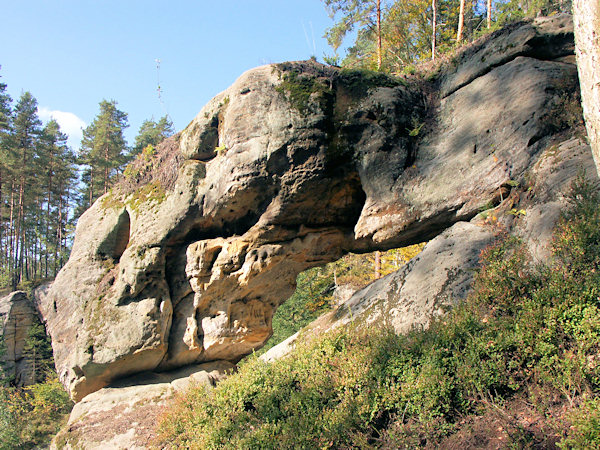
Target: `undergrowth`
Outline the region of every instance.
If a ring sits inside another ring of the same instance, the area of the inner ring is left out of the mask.
[[[542,441],[532,428],[521,426],[498,437],[504,447],[534,447],[559,445],[565,448],[598,448],[600,432],[600,218],[598,191],[581,177],[573,186],[571,205],[555,231],[551,258],[545,266],[534,267],[523,243],[513,237],[505,237],[483,252],[473,292],[466,301],[423,331],[416,330],[401,337],[381,328],[362,333],[349,329],[330,333],[308,344],[300,344],[290,356],[269,364],[255,357],[242,364],[238,372],[209,392],[198,387],[179,397],[160,421],[158,446],[170,448],[391,448],[438,447],[464,432],[469,417],[488,417],[494,413],[508,415],[510,406],[522,402],[530,414],[538,414],[541,426],[555,441]]]
[[[0,450],[47,448],[52,438],[66,422],[72,407],[72,403],[62,385],[55,376],[48,378],[45,382],[36,384],[23,388],[0,386]]]
[[[163,190],[167,191],[173,187],[177,178],[177,174],[179,169],[183,163],[184,159],[179,150],[179,134],[163,140],[156,148],[150,144],[127,166],[116,184],[117,191],[124,196],[128,195],[141,189],[148,184],[152,184],[159,187]]]

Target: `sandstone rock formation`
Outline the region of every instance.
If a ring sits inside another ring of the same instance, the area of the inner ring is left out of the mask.
[[[573,0],[573,15],[576,43],[578,72],[581,85],[581,95],[588,134],[598,173],[600,173],[600,5],[599,1],[579,0]]]
[[[182,133],[163,146],[180,162],[174,183],[164,184],[158,175],[131,189],[121,186],[97,201],[79,220],[72,255],[39,305],[51,333],[59,375],[76,401],[117,379],[145,370],[164,370],[216,360],[236,362],[270,337],[272,314],[293,292],[298,272],[336,259],[345,253],[391,248],[432,239],[458,222],[471,220],[482,210],[516,197],[543,153],[568,125],[564,105],[577,86],[570,17],[559,16],[530,23],[522,23],[483,39],[431,80],[399,80],[373,73],[341,70],[306,61],[260,67],[243,74],[231,87],[211,100]],[[489,239],[489,231],[474,232],[473,224],[454,227],[470,239],[482,234],[481,245]],[[397,277],[397,288],[409,295],[401,285],[411,278],[416,262]],[[465,261],[458,258],[437,269],[455,273]],[[414,297],[421,304],[439,305],[416,290]],[[396,309],[398,318],[411,309],[407,304]],[[453,289],[462,293],[466,285],[460,281]],[[476,245],[467,260],[473,264]]]
[[[348,300],[261,356],[266,361],[276,360],[288,354],[301,336],[310,338],[348,324],[359,327],[378,325],[388,326],[399,333],[404,333],[413,328],[426,328],[434,317],[439,317],[467,295],[478,263],[480,251],[495,240],[499,231],[503,233],[510,232],[520,237],[527,244],[535,262],[542,262],[548,258],[553,229],[566,205],[565,195],[582,168],[593,168],[585,173],[590,181],[598,183],[598,178],[589,147],[581,137],[571,137],[567,135],[548,145],[529,172],[526,186],[516,190],[500,204],[475,216],[470,222],[459,222],[428,242],[421,253],[399,270],[384,277],[357,292]]]
[[[219,362],[190,366],[167,373],[136,375],[119,381],[109,388],[104,388],[88,396],[74,407],[67,424],[53,440],[51,448],[58,449],[114,449],[133,450],[149,448],[155,433],[156,423],[166,402],[173,397],[174,393],[183,391],[191,385],[212,387],[234,366],[230,362]]]
[[[0,356],[3,361],[5,375],[10,378],[15,385],[20,386],[28,385],[34,383],[33,374],[30,362],[25,355],[24,350],[29,330],[34,323],[39,323],[39,319],[35,307],[25,291],[16,291],[0,299],[0,337],[2,335],[5,354]]]

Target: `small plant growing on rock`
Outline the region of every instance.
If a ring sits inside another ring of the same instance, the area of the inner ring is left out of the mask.
[[[221,145],[215,148],[215,154],[216,152],[218,156],[221,156],[226,154],[228,149],[227,148],[225,145]]]

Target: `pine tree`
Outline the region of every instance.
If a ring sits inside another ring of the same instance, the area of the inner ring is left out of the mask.
[[[152,119],[143,122],[135,139],[135,142],[131,152],[130,157],[132,159],[137,155],[141,153],[143,149],[150,145],[156,147],[165,139],[173,135],[174,131],[173,124],[168,116],[162,116],[158,122],[156,122]]]
[[[13,238],[11,244],[12,276],[12,285],[15,290],[20,281],[28,277],[26,256],[29,234],[27,229],[30,212],[37,205],[39,190],[35,179],[36,173],[37,146],[40,133],[41,122],[37,114],[37,100],[28,92],[24,92],[15,107],[13,125],[13,141],[16,151],[16,160],[12,169],[17,189],[15,193],[16,205],[11,200],[11,222],[14,221],[13,230]]]
[[[9,128],[9,121],[11,114],[11,110],[10,105],[12,101],[11,97],[6,92],[7,85],[4,83],[0,83],[0,133],[6,132]]]
[[[459,44],[463,37],[464,24],[465,14],[465,0],[460,0],[460,6],[458,24],[457,34],[457,38],[456,39]]]
[[[127,114],[117,108],[115,101],[102,100],[99,105],[100,111],[93,121],[83,132],[80,154],[80,164],[87,166],[85,173],[84,171],[85,193],[88,208],[101,194],[108,192],[114,175],[126,162],[125,152],[127,147],[123,132],[128,126]]]
[[[41,190],[44,194],[45,210],[45,217],[40,217],[40,223],[44,224],[42,232],[44,253],[43,258],[40,262],[40,272],[45,277],[56,275],[57,269],[63,265],[58,259],[61,252],[63,243],[61,238],[65,233],[66,221],[69,215],[64,212],[69,189],[76,179],[75,156],[67,144],[67,135],[61,132],[59,125],[54,119],[47,123],[42,132],[41,139],[41,150],[40,159],[42,170],[38,179],[42,186]]]
[[[31,373],[31,378],[34,383],[44,381],[47,375],[54,367],[52,347],[44,326],[35,320],[29,328],[23,351],[23,355],[28,362]]]
[[[336,52],[346,34],[356,28],[356,39],[353,45],[348,49],[346,58],[342,61],[342,66],[372,69],[379,69],[389,72],[402,72],[408,65],[431,58],[454,47],[457,40],[472,39],[476,31],[484,22],[483,11],[478,9],[476,0],[399,0],[387,2],[377,9],[377,2],[324,1],[331,15],[339,20],[327,33],[328,40]],[[370,13],[361,15],[360,6],[370,5]],[[373,13],[378,20],[372,23],[362,19],[373,17]],[[341,13],[351,11],[353,16]],[[381,46],[380,42],[385,42],[385,47]],[[376,12],[382,13],[380,18]]]
[[[11,135],[11,125],[12,113],[11,106],[12,100],[6,91],[7,85],[0,82],[0,263],[3,269],[2,278],[8,275],[4,267],[6,263],[5,250],[5,231],[7,228],[5,224],[5,205],[6,187],[9,176],[9,169],[14,158],[12,154]]]
[[[323,0],[331,18],[334,19],[339,16],[339,20],[330,28],[326,32],[325,36],[336,54],[346,35],[350,33],[356,28],[358,28],[358,34],[355,46],[360,45],[360,40],[365,38],[365,36],[373,37],[375,51],[369,53],[372,60],[375,53],[375,67],[380,70],[383,56],[382,41],[382,22],[381,20],[383,8],[381,0]]]
[[[73,151],[66,145],[67,136],[61,132],[57,122],[52,120],[42,129],[40,120],[37,114],[37,100],[28,92],[23,93],[13,110],[4,83],[0,83],[0,268],[0,286],[11,285],[14,289],[22,281],[55,275],[64,263],[69,250],[72,205],[77,175]]]

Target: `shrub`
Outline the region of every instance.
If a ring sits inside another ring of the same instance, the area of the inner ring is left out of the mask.
[[[39,383],[23,389],[8,387],[0,387],[0,449],[29,448],[37,448],[48,445],[50,441],[64,423],[72,407],[72,403],[60,382],[54,376],[43,383]]]
[[[561,442],[560,448],[589,449],[596,449],[600,448],[600,398],[596,397],[585,401],[577,408],[573,410],[569,416],[572,422],[572,425],[569,430],[568,437]]]

